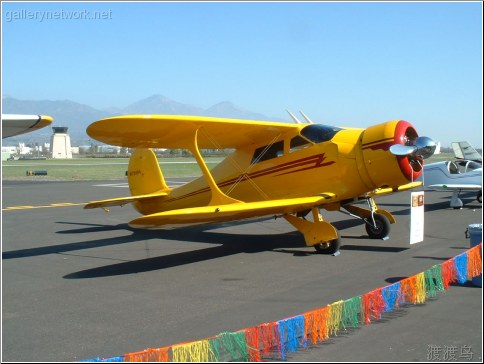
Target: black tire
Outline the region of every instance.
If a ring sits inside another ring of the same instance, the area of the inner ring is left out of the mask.
[[[314,245],[315,250],[320,254],[332,255],[337,253],[338,252],[341,245],[341,240],[339,232],[338,233],[338,238],[327,242],[321,243]]]
[[[375,227],[371,219],[368,219],[365,224],[365,226],[368,236],[372,239],[382,239],[388,236],[390,232],[390,223],[388,219],[385,215],[379,214],[375,214],[373,215],[375,222]]]

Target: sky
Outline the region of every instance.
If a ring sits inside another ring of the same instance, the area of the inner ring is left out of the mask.
[[[482,147],[483,74],[482,29],[483,7],[481,2],[466,2],[44,2],[2,2],[2,94],[25,100],[71,100],[100,109],[123,107],[154,94],[160,94],[176,101],[206,108],[222,101],[230,101],[242,109],[289,120],[286,109],[296,113],[302,111],[315,122],[332,125],[362,128],[389,120],[402,119],[412,122],[420,135],[429,136],[448,148],[453,141],[467,140],[477,148]]]

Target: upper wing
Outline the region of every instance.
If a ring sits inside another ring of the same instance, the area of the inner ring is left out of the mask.
[[[53,122],[53,118],[49,116],[41,115],[31,115],[9,114],[1,114],[2,126],[2,138],[5,138],[31,132],[49,125]]]
[[[482,186],[481,185],[471,184],[431,184],[433,185],[428,185],[427,188],[431,189],[447,191],[448,190],[465,190],[474,191],[481,190]]]
[[[218,222],[235,220],[272,215],[293,213],[331,202],[336,196],[332,193],[326,193],[319,196],[277,200],[264,201],[245,203],[236,203],[223,205],[195,207],[162,212],[144,216],[131,221],[129,225],[136,228],[160,228],[164,225],[173,224],[188,224]]]
[[[242,120],[195,116],[165,115],[130,115],[101,119],[91,124],[87,129],[87,134],[93,138],[108,144],[136,148],[190,148],[193,144],[195,131],[199,129],[198,138],[198,147],[211,149],[234,148],[244,145],[260,142],[269,142],[287,132],[297,130],[303,127],[295,124],[277,122]]]

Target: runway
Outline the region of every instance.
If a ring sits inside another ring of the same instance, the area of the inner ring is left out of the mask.
[[[81,206],[88,201],[125,196],[130,193],[124,181],[93,181],[71,182],[39,181],[3,181],[2,196],[2,362],[46,361],[51,362],[78,361],[98,357],[112,357],[149,348],[156,348],[203,339],[208,337],[290,317],[371,291],[423,271],[463,252],[470,247],[465,231],[469,224],[482,223],[482,208],[472,195],[463,199],[465,206],[461,211],[449,208],[450,193],[427,191],[425,195],[425,240],[417,244],[409,246],[410,191],[377,198],[379,206],[392,212],[396,219],[388,241],[368,239],[362,222],[339,212],[323,212],[324,217],[338,228],[342,236],[341,254],[337,257],[315,254],[313,248],[306,247],[302,236],[283,219],[261,219],[253,221],[201,226],[165,231],[133,230],[126,223],[140,215],[130,206],[111,208],[109,214],[100,209],[84,210]],[[445,361],[444,352],[452,347],[457,361],[482,361],[482,289],[469,283],[454,286],[422,305],[400,308],[381,321],[342,333],[321,344],[287,355],[290,362],[329,361],[427,361],[430,348],[441,348],[439,361]],[[167,184],[176,185],[185,181],[172,179]],[[464,348],[473,354],[462,357]]]

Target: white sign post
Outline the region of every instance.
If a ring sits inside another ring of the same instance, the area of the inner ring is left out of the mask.
[[[411,192],[411,209],[410,232],[410,244],[414,244],[423,241],[424,237],[424,191],[417,192]]]

